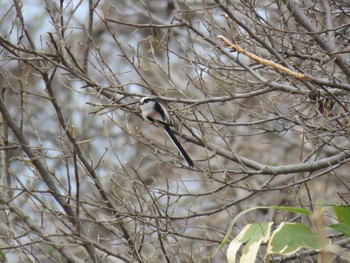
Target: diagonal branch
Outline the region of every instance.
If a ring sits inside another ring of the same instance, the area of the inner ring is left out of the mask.
[[[30,145],[17,125],[7,109],[3,100],[0,95],[0,111],[3,117],[21,145],[23,150],[29,158],[34,166],[37,170],[41,176],[42,180],[45,182],[57,203],[61,206],[67,215],[68,220],[74,225],[76,216],[74,211],[70,205],[67,202],[66,198],[62,197],[59,193],[59,191],[53,179],[53,175],[49,171],[46,166],[44,162],[35,154]],[[95,262],[97,262],[94,249],[90,244],[84,243],[83,245],[89,254],[90,258]]]
[[[42,240],[54,247],[57,252],[66,260],[65,262],[69,263],[73,263],[75,262],[71,255],[65,250],[63,245],[59,243],[48,235],[44,233],[43,234],[42,228],[36,226],[35,222],[31,219],[31,216],[26,215],[22,210],[11,204],[11,202],[8,202],[0,197],[0,202],[3,206],[4,203],[8,207],[10,211],[14,213],[22,223],[27,225],[30,230],[31,231],[37,235],[39,235]]]
[[[301,10],[294,0],[283,0],[287,6],[288,9],[291,13],[297,22],[305,28],[308,32],[312,33],[316,33],[314,38],[316,43],[324,50],[328,53],[329,56],[334,56],[335,58],[335,62],[343,72],[348,77],[350,78],[350,68],[348,64],[344,61],[340,55],[335,55],[336,50],[332,49],[332,44],[327,41],[322,37],[318,34],[317,35],[318,31],[317,29],[311,22],[308,18]]]
[[[226,45],[232,49],[247,56],[260,64],[271,67],[279,71],[280,72],[287,74],[298,79],[307,80],[311,79],[307,76],[307,75],[293,71],[281,65],[269,60],[264,59],[256,55],[245,50],[237,45],[232,43],[228,39],[221,35],[217,37]]]
[[[123,235],[131,249],[135,252],[136,256],[139,256],[137,252],[137,248],[124,223],[121,217],[122,216],[116,209],[113,205],[107,194],[104,190],[93,167],[92,166],[85,157],[79,145],[75,145],[75,138],[68,126],[63,116],[60,105],[57,101],[55,94],[51,85],[51,80],[46,72],[43,76],[49,96],[52,104],[55,109],[56,114],[59,122],[62,128],[65,132],[67,137],[74,146],[75,153],[82,164],[88,172],[95,184],[95,185],[108,208],[112,211],[122,231]],[[142,261],[140,257],[139,259],[140,263]]]
[[[277,175],[298,173],[305,172],[312,172],[329,167],[335,165],[346,163],[350,156],[350,148],[346,148],[341,152],[335,155],[315,161],[302,163],[283,165],[276,166],[266,165],[242,156],[240,156],[230,151],[226,150],[221,147],[217,147],[212,144],[206,143],[205,147],[219,155],[236,163],[241,164],[248,168],[253,169],[253,171],[245,170],[244,172],[251,174],[255,174],[272,175],[277,176]],[[185,134],[181,134],[182,138],[199,146],[203,146],[203,142],[199,141],[193,137]]]

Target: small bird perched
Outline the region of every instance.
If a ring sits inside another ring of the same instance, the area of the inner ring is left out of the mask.
[[[140,107],[142,114],[143,119],[147,122],[155,124],[162,127],[182,156],[186,161],[190,167],[195,166],[193,162],[173,133],[170,128],[171,126],[174,127],[174,123],[169,113],[166,109],[161,103],[154,99],[149,97],[143,97],[140,101]]]

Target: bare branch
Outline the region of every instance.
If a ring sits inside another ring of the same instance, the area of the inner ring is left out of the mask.
[[[237,45],[232,43],[228,39],[221,35],[217,37],[226,45],[230,48],[237,51],[238,52],[248,56],[250,58],[263,65],[275,68],[277,70],[282,73],[288,74],[288,75],[298,79],[305,80],[310,80],[310,78],[304,74],[298,73],[287,68],[272,61],[264,59],[243,49]]]

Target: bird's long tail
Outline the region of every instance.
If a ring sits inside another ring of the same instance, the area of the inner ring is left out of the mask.
[[[171,130],[169,125],[165,124],[164,127],[164,129],[167,134],[182,156],[186,161],[191,168],[192,166],[193,168],[194,164],[192,160],[183,148],[180,143]]]

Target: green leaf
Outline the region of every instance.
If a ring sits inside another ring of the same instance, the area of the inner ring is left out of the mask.
[[[339,224],[334,224],[327,226],[330,228],[336,230],[349,237],[350,237],[350,226],[346,224],[342,224],[343,223]]]
[[[253,207],[240,212],[240,213],[235,216],[230,223],[227,231],[226,232],[225,236],[222,242],[216,250],[216,251],[214,254],[216,253],[224,247],[228,241],[230,237],[233,227],[235,223],[238,219],[240,217],[246,213],[247,213],[254,210],[261,209],[265,209],[269,207],[263,206],[256,206],[258,207]]]
[[[225,246],[230,238],[231,233],[234,225],[238,218],[247,213],[254,210],[261,209],[267,209],[272,208],[276,209],[281,210],[308,215],[312,214],[311,213],[311,212],[303,208],[292,207],[274,206],[256,206],[258,207],[253,207],[240,212],[240,213],[235,216],[230,223],[228,229],[222,242],[216,250],[213,255],[215,254]]]
[[[280,210],[287,211],[291,212],[296,213],[307,215],[311,215],[312,214],[309,210],[302,208],[296,207],[280,206],[273,206],[270,208],[272,208]]]
[[[239,235],[234,238],[231,242],[227,251],[227,258],[229,263],[236,263],[236,255],[239,249],[242,244],[246,243],[244,248],[240,259],[240,263],[252,263],[256,257],[261,243],[263,242],[267,242],[270,236],[271,227],[273,222],[258,224],[249,224],[244,227],[239,234]]]
[[[266,255],[273,254],[289,255],[294,253],[304,247],[307,247],[317,251],[321,250],[325,247],[330,244],[331,240],[325,238],[325,242],[321,242],[320,237],[314,234],[308,227],[303,224],[297,223],[290,223],[284,222],[275,230],[271,237],[268,245]]]
[[[336,215],[338,222],[350,226],[350,206],[333,206],[333,209]]]

